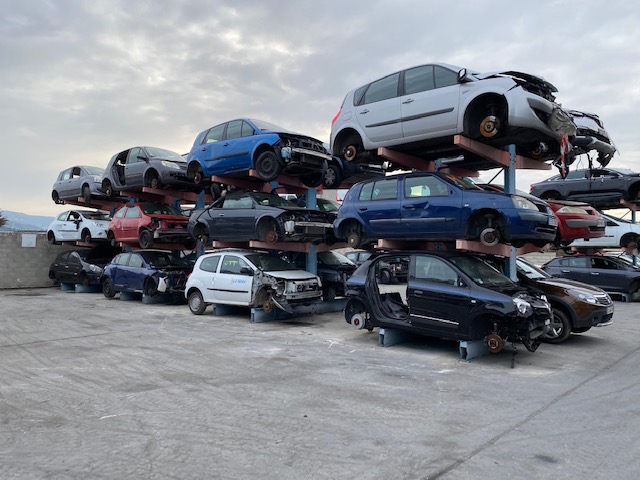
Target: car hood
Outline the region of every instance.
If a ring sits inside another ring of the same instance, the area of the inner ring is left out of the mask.
[[[264,271],[265,274],[278,278],[289,280],[300,280],[315,279],[316,275],[306,271],[300,270],[285,270],[281,271]]]
[[[476,74],[476,78],[482,79],[504,77],[510,77],[516,80],[523,81],[528,83],[537,85],[537,86],[553,93],[557,92],[557,88],[552,84],[548,82],[541,77],[517,71],[504,71],[502,72],[492,72]]]
[[[536,284],[541,284],[550,286],[554,287],[565,288],[569,287],[573,289],[578,289],[590,292],[591,293],[603,293],[603,290],[597,287],[577,281],[565,278],[555,277],[550,277],[552,278],[540,279],[535,281]]]

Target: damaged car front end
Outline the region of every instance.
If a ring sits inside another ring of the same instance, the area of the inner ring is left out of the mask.
[[[597,162],[604,168],[608,165],[616,151],[616,148],[608,133],[598,115],[574,110],[567,110],[577,128],[577,132],[575,138],[571,141],[572,149],[569,155],[572,163],[577,155],[595,153]]]
[[[399,257],[397,253],[374,255],[359,267],[349,280],[347,295],[349,299],[345,309],[345,320],[357,329],[396,328],[422,335],[461,341],[484,341],[491,352],[496,353],[501,351],[507,343],[521,343],[530,351],[536,351],[551,322],[551,308],[546,298],[538,292],[521,287],[487,264],[469,254],[458,252],[402,252],[409,267],[409,274],[405,290],[403,285],[396,291],[387,290],[380,292],[376,278],[377,263],[389,261],[389,257]]]

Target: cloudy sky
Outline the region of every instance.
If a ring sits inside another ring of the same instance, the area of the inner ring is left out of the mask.
[[[540,75],[558,87],[558,99],[565,107],[598,113],[620,151],[611,164],[640,171],[640,9],[636,2],[609,0],[515,2],[511,1],[356,0],[348,1],[262,0],[156,1],[133,0],[3,0],[0,18],[0,143],[2,147],[0,183],[0,209],[40,215],[53,215],[66,208],[51,201],[51,186],[60,171],[76,164],[105,167],[112,154],[135,145],[152,145],[187,153],[198,131],[240,115],[260,118],[328,141],[331,120],[349,89],[402,68],[439,60],[481,71],[517,70]],[[528,191],[530,183],[550,176],[554,171],[517,171],[517,187]]]

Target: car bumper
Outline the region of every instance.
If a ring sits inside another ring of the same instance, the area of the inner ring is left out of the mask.
[[[574,320],[574,328],[581,328],[599,326],[607,326],[611,324],[614,311],[614,306],[612,304],[607,306],[601,306],[588,315]]]
[[[526,212],[520,212],[516,215],[509,216],[507,219],[508,236],[510,240],[525,240],[529,239],[534,240],[546,240],[551,241],[555,239],[557,228],[557,218],[553,215],[540,212],[528,211]]]
[[[521,88],[518,88],[511,91],[512,95],[508,98],[510,107],[509,118],[509,124],[511,127],[532,129],[536,130],[553,139],[560,140],[564,135],[574,137],[576,133],[576,127],[568,113],[555,104],[539,96],[530,93]]]
[[[156,229],[153,233],[154,240],[161,242],[181,242],[191,238],[186,228],[172,229],[164,229]]]
[[[300,240],[304,239],[309,240],[314,240],[323,239],[330,233],[334,226],[330,223],[303,221],[298,221],[290,220],[284,222],[284,227],[285,235],[287,240]]]

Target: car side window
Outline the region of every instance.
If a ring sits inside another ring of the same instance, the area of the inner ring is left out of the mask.
[[[358,199],[361,201],[367,201],[371,199],[371,195],[373,190],[374,182],[372,182],[362,186]]]
[[[398,96],[398,90],[399,72],[374,82],[370,84],[365,93],[362,105],[385,100]]]
[[[223,203],[222,206],[223,209],[251,208],[254,205],[250,197],[244,196],[245,197],[233,198],[226,198]]]
[[[226,139],[234,139],[242,137],[242,128],[243,120],[235,120],[228,123],[226,134]]]
[[[458,83],[458,73],[446,68],[435,65],[434,70],[435,87],[440,88],[455,85]]]
[[[211,256],[213,257],[208,257],[202,260],[200,267],[201,270],[204,271],[215,273],[217,269],[220,260],[220,256]]]
[[[125,254],[121,254],[114,258],[113,263],[119,265],[126,265],[131,254],[127,253]]]
[[[114,218],[123,218],[126,210],[128,209],[125,207],[120,209],[114,214]]]
[[[405,198],[433,197],[436,196],[448,196],[448,188],[441,180],[433,176],[425,176],[423,177],[409,177],[405,179],[404,192]]]
[[[255,135],[255,132],[253,128],[250,124],[243,120],[242,125],[242,137],[246,137]]]
[[[433,89],[435,85],[432,65],[413,68],[405,71],[404,76],[404,94],[407,95],[429,90]]]
[[[605,258],[591,257],[590,262],[591,260],[591,268],[617,270],[619,266],[615,263]]]
[[[207,133],[204,139],[204,143],[212,143],[217,142],[223,140],[223,137],[226,124],[222,124],[211,128]]]
[[[396,178],[392,180],[388,180],[380,181],[375,182],[373,190],[371,197],[371,200],[382,200],[397,199],[397,186],[398,182]]]
[[[63,212],[57,216],[57,220],[60,221],[66,221],[67,219],[68,212]]]
[[[140,155],[144,155],[141,149],[137,147],[131,149],[127,157],[127,164],[132,164],[137,163],[143,161],[137,157]]]
[[[564,258],[559,261],[561,266],[565,266],[581,268],[588,268],[588,258],[584,257],[570,257],[568,258]]]
[[[439,258],[427,256],[417,256],[415,265],[415,278],[419,280],[435,283],[445,284],[455,286],[459,284],[457,272],[449,265]]]
[[[237,256],[233,255],[225,255],[220,269],[220,273],[231,274],[240,274],[243,267],[249,267],[247,263],[241,258]]]
[[[132,267],[142,267],[143,265],[143,260],[141,256],[136,254],[132,254],[130,259],[129,262],[129,266]]]
[[[62,175],[62,180],[68,180],[72,178],[72,168],[64,171]]]
[[[138,206],[134,206],[129,208],[128,208],[125,214],[125,218],[140,218],[141,216],[141,212],[139,207]]]
[[[583,179],[585,178],[585,174],[583,170],[577,170],[573,171],[570,171],[567,175],[566,179],[568,180],[579,179]],[[559,176],[556,180],[562,180]]]

